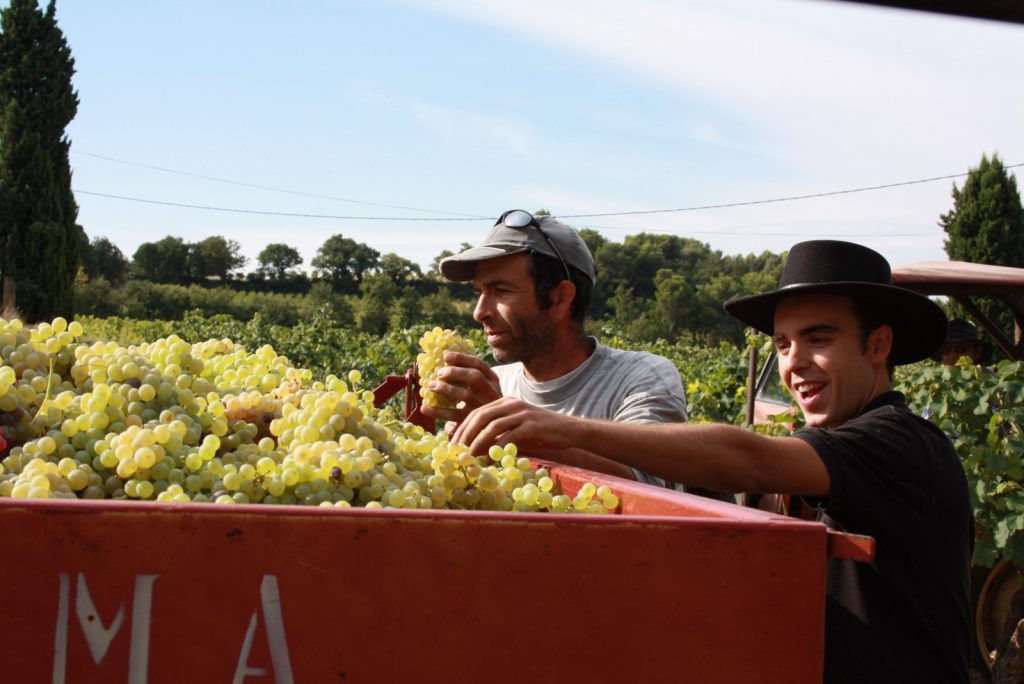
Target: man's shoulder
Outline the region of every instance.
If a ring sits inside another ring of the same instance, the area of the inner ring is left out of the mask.
[[[598,352],[601,356],[599,367],[594,370],[596,376],[603,378],[603,382],[612,383],[622,388],[630,394],[668,395],[683,396],[684,392],[683,384],[679,371],[668,358],[649,352],[617,349],[601,345]]]
[[[878,397],[864,412],[849,421],[838,429],[848,426],[858,426],[862,424],[877,425],[891,425],[896,429],[903,430],[910,429],[944,436],[940,428],[930,421],[911,411],[903,394],[896,391],[890,391]]]
[[[599,343],[598,348],[599,352],[605,354],[608,359],[616,363],[622,363],[642,366],[670,368],[675,370],[675,366],[668,358],[648,351],[628,350],[611,347]]]
[[[808,441],[820,451],[829,444],[844,443],[846,449],[882,453],[893,451],[905,454],[912,453],[934,453],[955,457],[955,451],[949,438],[934,424],[911,411],[907,405],[904,396],[897,392],[888,392],[875,400],[858,415],[833,428],[803,427],[793,435]]]

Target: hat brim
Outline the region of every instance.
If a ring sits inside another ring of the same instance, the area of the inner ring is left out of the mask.
[[[945,343],[972,342],[979,345],[980,354],[976,362],[983,365],[988,364],[992,358],[993,348],[992,343],[985,339],[970,335],[950,333],[944,340]],[[941,353],[944,343],[931,355],[932,360],[937,361],[942,361]]]
[[[893,328],[893,346],[889,360],[896,365],[908,364],[928,358],[939,348],[945,339],[947,324],[945,313],[937,304],[925,296],[904,288],[879,284],[859,282],[829,282],[791,285],[768,293],[734,298],[724,303],[726,312],[754,329],[769,335],[774,333],[775,308],[779,301],[795,296],[819,294],[838,294],[848,296],[879,312],[883,320]]]
[[[447,280],[455,282],[465,282],[473,279],[476,265],[479,262],[526,251],[529,247],[522,245],[504,247],[483,246],[471,248],[454,256],[448,257],[441,261],[440,266],[441,273]]]

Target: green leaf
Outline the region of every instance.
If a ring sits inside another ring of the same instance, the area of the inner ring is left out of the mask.
[[[1003,519],[997,523],[993,532],[993,538],[996,546],[1000,548],[1005,547],[1012,532],[1012,530],[1007,519]]]
[[[976,540],[972,560],[973,564],[991,568],[995,563],[999,556],[999,552],[991,538],[982,538]]]

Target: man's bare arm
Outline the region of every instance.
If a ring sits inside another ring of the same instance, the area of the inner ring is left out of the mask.
[[[532,450],[526,455],[570,466],[587,469],[594,472],[607,474],[629,480],[637,480],[636,474],[632,468],[615,460],[604,457],[582,449],[569,447],[565,449],[555,450],[536,449]]]
[[[523,453],[544,449],[557,450],[575,447],[672,481],[724,491],[777,492],[822,496],[828,493],[830,484],[828,472],[816,451],[804,441],[794,438],[770,438],[733,426],[721,424],[632,424],[584,419],[551,412],[512,398],[504,398],[471,412],[455,432],[454,439],[470,445],[473,453],[485,453],[489,444],[514,442]]]

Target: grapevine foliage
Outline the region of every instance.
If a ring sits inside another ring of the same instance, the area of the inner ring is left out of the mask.
[[[723,422],[737,424],[742,423],[746,394],[747,358],[733,346],[723,342],[717,347],[704,347],[661,340],[651,343],[637,343],[616,335],[602,340],[607,345],[616,348],[651,352],[668,358],[678,370],[686,391],[688,417],[691,422]]]
[[[906,393],[912,409],[926,416],[951,437],[965,469],[978,533],[974,555],[975,564],[990,566],[1005,557],[1019,566],[1024,566],[1024,437],[1024,363],[1004,361],[991,368],[974,366],[962,359],[958,366],[943,366],[928,362],[915,365],[901,371],[897,379],[897,387]]]

